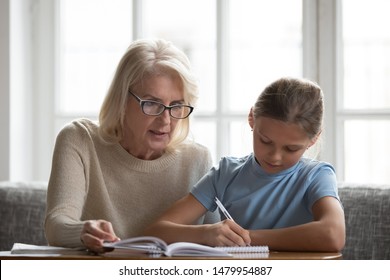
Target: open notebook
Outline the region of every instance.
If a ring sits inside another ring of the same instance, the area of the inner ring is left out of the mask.
[[[109,254],[115,255],[116,254],[134,254],[138,253],[153,254],[161,254],[167,256],[214,256],[221,257],[225,256],[229,257],[237,253],[268,253],[268,246],[257,246],[235,247],[214,247],[188,242],[177,242],[168,245],[166,242],[159,238],[150,236],[141,236],[132,238],[126,239],[111,243],[107,242],[103,245]]]

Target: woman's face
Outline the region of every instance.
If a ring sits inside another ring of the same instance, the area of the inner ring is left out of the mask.
[[[160,116],[150,116],[143,113],[138,100],[130,94],[127,103],[124,125],[124,136],[121,144],[129,153],[138,158],[148,160],[156,159],[162,155],[171,139],[173,133],[179,120],[170,117],[169,110],[165,110]],[[143,100],[151,100],[160,102],[167,106],[184,103],[184,95],[181,81],[178,76],[161,74],[162,75],[152,76],[145,79],[137,86],[133,89],[132,93],[136,95]]]
[[[252,111],[249,118],[249,123],[253,130],[253,146],[256,159],[263,169],[270,174],[274,174],[289,168],[296,164],[302,156],[307,148],[314,144],[315,140],[310,139],[299,125],[284,122],[270,118],[264,117],[258,117],[256,120],[251,117]]]

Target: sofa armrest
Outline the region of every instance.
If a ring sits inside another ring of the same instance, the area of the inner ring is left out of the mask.
[[[345,247],[343,251],[343,259],[390,259],[390,189],[381,188],[373,188],[362,186],[353,186],[351,187],[343,187],[339,188],[339,195],[345,211],[347,237]]]
[[[39,245],[43,245],[47,244],[44,233],[43,224],[45,215],[47,184],[43,182],[22,183],[6,182],[0,182],[0,217],[1,221],[0,234],[0,251],[10,250],[15,242],[25,243]]]

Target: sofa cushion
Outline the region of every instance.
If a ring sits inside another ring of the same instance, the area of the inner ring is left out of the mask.
[[[43,182],[21,183],[0,182],[0,216],[1,220],[0,233],[0,251],[10,250],[15,242],[43,245],[47,244],[44,233],[43,224],[45,213],[47,184]]]
[[[346,222],[346,244],[343,253],[343,259],[390,259],[390,189],[386,189],[372,188],[360,185],[349,187],[343,187],[339,188],[339,195],[344,207]]]

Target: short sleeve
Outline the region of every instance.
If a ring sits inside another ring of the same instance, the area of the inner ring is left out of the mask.
[[[215,182],[214,178],[217,176],[218,170],[218,169],[214,167],[198,181],[193,188],[192,187],[191,193],[205,208],[212,212],[216,210],[216,206],[213,199],[217,194],[216,189]]]
[[[337,181],[335,173],[333,167],[329,165],[325,164],[320,166],[319,168],[314,170],[312,175],[308,177],[308,183],[309,185],[307,191],[307,203],[310,213],[312,208],[312,207],[316,201],[323,197],[329,196],[334,197],[339,200],[337,189]]]

